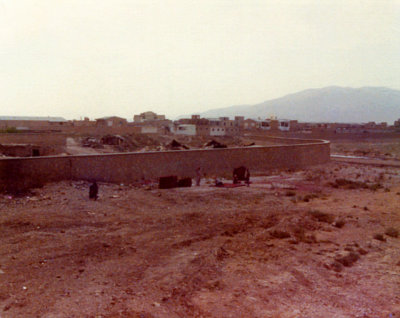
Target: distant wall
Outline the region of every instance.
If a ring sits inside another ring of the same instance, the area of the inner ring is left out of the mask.
[[[315,140],[322,139],[332,141],[350,140],[359,141],[363,141],[385,139],[394,139],[400,137],[400,132],[395,132],[391,131],[383,132],[357,133],[338,133],[326,131],[314,131],[309,133],[295,132],[290,131],[286,132],[275,132],[268,131],[264,132],[247,132],[245,135],[251,136],[253,138],[260,138],[260,140],[266,138],[266,135],[271,136],[281,137],[290,140],[294,140],[300,138],[307,138],[310,140]]]
[[[31,143],[40,145],[44,144],[59,145],[66,145],[66,137],[64,134],[56,133],[0,133],[0,143],[8,143],[27,144]]]
[[[0,129],[4,129],[12,127],[16,128],[29,129],[38,129],[42,130],[57,129],[61,129],[65,126],[70,125],[66,122],[54,122],[47,120],[0,120]]]
[[[157,152],[112,154],[50,157],[0,159],[0,191],[8,190],[12,191],[21,190],[42,185],[48,182],[63,180],[93,180],[109,182],[130,183],[143,178],[147,179],[170,175],[177,175],[181,177],[195,177],[196,167],[201,167],[203,172],[209,175],[231,174],[233,168],[243,165],[249,168],[251,172],[260,172],[278,168],[284,168],[297,169],[312,165],[327,163],[330,159],[330,143],[324,141],[291,145],[282,145],[262,147],[233,148],[202,150],[192,150]]]
[[[53,155],[61,153],[65,151],[66,143],[66,135],[61,133],[0,133],[0,143],[5,145],[10,144],[17,144],[32,145],[37,146],[40,150],[40,155]]]
[[[33,155],[33,148],[31,145],[19,144],[9,144],[3,145],[5,144],[0,144],[0,154],[7,156],[16,157],[29,157]]]
[[[72,135],[90,135],[94,136],[112,134],[126,134],[141,133],[141,127],[139,126],[130,126],[126,125],[126,126],[117,127],[109,126],[111,127],[103,126],[79,126],[69,127],[66,129],[64,129],[64,132],[69,134]]]

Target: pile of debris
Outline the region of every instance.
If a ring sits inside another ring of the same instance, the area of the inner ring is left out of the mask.
[[[180,143],[174,139],[171,142],[165,146],[165,149],[170,150],[186,150],[190,148],[185,145]]]
[[[202,146],[204,147],[202,148],[227,148],[227,145],[220,143],[213,139]]]
[[[139,146],[128,138],[123,136],[117,135],[105,135],[100,140],[103,145],[108,145],[112,146],[117,150],[122,152],[125,151],[132,151],[136,150]]]
[[[151,151],[157,151],[163,150],[162,147],[164,137],[162,136],[148,136],[150,135],[135,133],[137,134],[129,134],[122,136],[126,139],[129,140],[132,144],[136,146],[137,147],[132,149],[132,150],[140,152]]]
[[[104,148],[103,144],[97,139],[93,137],[86,137],[81,140],[82,147],[88,147],[96,149],[100,149]]]
[[[102,137],[101,140],[100,140],[103,145],[110,145],[117,146],[122,144],[125,142],[125,138],[119,135],[106,135]]]

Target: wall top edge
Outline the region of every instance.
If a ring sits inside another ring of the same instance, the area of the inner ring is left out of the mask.
[[[168,153],[179,153],[213,151],[232,151],[240,149],[241,150],[264,149],[283,148],[298,147],[302,147],[322,145],[330,144],[330,141],[326,140],[312,140],[315,142],[309,143],[304,143],[284,145],[277,145],[249,147],[240,147],[204,149],[173,150],[163,151],[134,152],[111,153],[103,154],[88,154],[76,155],[54,156],[26,157],[1,158],[0,161],[17,160],[36,160],[53,158],[60,159],[80,158],[91,157],[105,157],[110,156],[119,157],[129,155],[146,155]]]

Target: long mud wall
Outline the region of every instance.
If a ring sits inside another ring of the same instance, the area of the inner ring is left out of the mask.
[[[59,133],[0,133],[0,144],[32,144],[44,146],[66,146],[66,135]]]
[[[130,183],[145,179],[157,178],[161,176],[176,175],[183,177],[194,177],[196,173],[196,168],[201,167],[202,171],[208,175],[214,175],[231,174],[233,168],[243,165],[249,168],[251,172],[261,172],[279,168],[296,169],[329,162],[330,158],[330,142],[323,141],[308,143],[304,139],[301,144],[260,147],[236,148],[201,150],[192,150],[157,152],[70,156],[0,159],[0,191],[18,191],[40,186],[48,182],[64,180],[94,180],[107,182]]]
[[[43,133],[0,133],[0,144],[6,145],[11,144],[31,145],[39,149],[41,155],[54,155],[59,154],[65,152],[66,142],[66,135],[61,133],[47,133],[41,132]]]

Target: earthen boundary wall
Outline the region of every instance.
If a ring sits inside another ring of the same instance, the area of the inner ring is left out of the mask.
[[[276,168],[298,169],[313,165],[328,163],[330,159],[330,145],[328,141],[300,140],[301,144],[289,144],[258,147],[247,147],[203,150],[189,150],[137,153],[127,153],[96,155],[58,156],[0,159],[0,191],[20,191],[35,187],[41,186],[49,182],[65,180],[92,180],[117,183],[131,183],[145,179],[151,179],[169,175],[177,175],[181,177],[194,177],[196,173],[196,168],[201,167],[202,171],[208,175],[230,175],[234,168],[243,165],[249,168],[251,172],[265,172]]]

